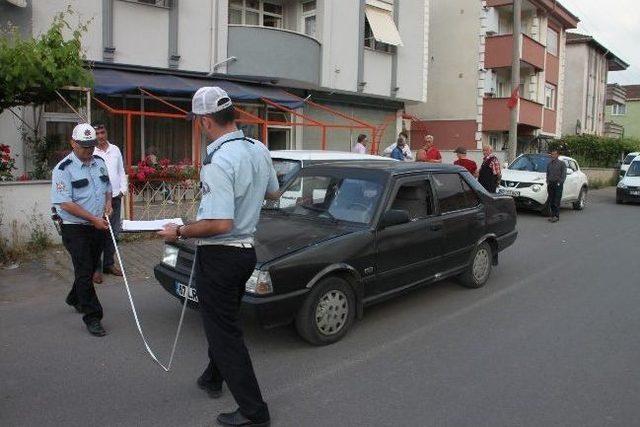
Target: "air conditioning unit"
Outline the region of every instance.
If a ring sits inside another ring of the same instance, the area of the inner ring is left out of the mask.
[[[499,34],[499,10],[495,7],[488,7],[485,13],[486,20],[485,18],[486,35],[490,36]]]
[[[493,71],[488,71],[485,75],[485,95],[488,96],[496,96],[497,92],[497,73]]]

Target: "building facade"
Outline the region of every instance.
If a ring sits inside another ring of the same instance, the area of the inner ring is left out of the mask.
[[[562,135],[587,134],[602,136],[605,132],[605,105],[624,105],[624,97],[612,89],[607,91],[608,72],[626,70],[628,65],[609,50],[590,36],[576,33],[567,33],[566,46],[566,74],[572,77],[566,81],[563,111],[562,128]]]
[[[469,149],[479,149],[484,144],[489,144],[499,151],[507,148],[510,119],[509,99],[512,91],[511,77],[513,33],[513,0],[449,0],[430,3],[430,19],[428,79],[428,98],[426,103],[407,108],[412,114],[424,118],[421,127],[435,136],[437,145],[445,149],[463,146]],[[563,93],[565,81],[565,41],[567,29],[576,27],[579,19],[557,2],[549,0],[524,0],[520,17],[522,34],[516,36],[521,44],[519,100],[518,107],[518,151],[526,150],[527,143],[539,137],[559,137],[561,132]]]
[[[326,149],[349,150],[359,133],[366,133],[382,147],[393,142],[402,125],[402,113],[406,104],[424,102],[427,94],[427,73],[429,0],[27,0],[23,2],[0,0],[0,26],[10,22],[19,27],[24,37],[36,36],[49,28],[53,15],[71,6],[75,13],[71,20],[90,21],[89,30],[83,37],[83,48],[96,80],[95,100],[120,111],[179,112],[162,102],[167,101],[182,109],[189,109],[189,92],[182,90],[146,94],[136,90],[115,91],[113,79],[119,79],[133,87],[148,88],[147,83],[158,76],[169,76],[202,82],[233,81],[256,96],[235,100],[257,122],[243,124],[246,132],[265,141],[273,149]],[[130,161],[133,165],[152,148],[160,156],[176,161],[184,158],[199,158],[191,141],[199,136],[191,124],[177,117],[155,117],[136,115],[131,118],[133,130],[128,137],[125,117],[112,114],[93,101],[89,109],[93,120],[106,121],[113,141],[121,146],[125,139],[131,139]],[[57,104],[45,107],[41,126],[44,134],[60,139],[62,148],[77,117]],[[0,115],[0,138],[21,151],[19,124],[13,116],[6,112]],[[297,105],[262,102],[275,89],[283,90],[304,101]],[[23,161],[17,164],[28,169],[28,153],[24,152]],[[31,117],[27,107],[19,110],[27,121]]]
[[[616,87],[609,85],[610,90],[624,93],[626,99],[626,103],[618,103],[611,105],[607,105],[605,118],[607,130],[607,136],[616,137],[624,137],[640,139],[640,85],[625,85]]]

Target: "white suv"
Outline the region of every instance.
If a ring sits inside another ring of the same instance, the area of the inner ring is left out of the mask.
[[[629,168],[631,163],[633,162],[636,157],[640,156],[640,152],[630,152],[625,158],[622,163],[620,167],[620,175],[619,173],[620,179],[624,177],[626,172]]]
[[[636,157],[628,166],[624,176],[617,185],[616,198],[616,203],[621,204],[627,202],[640,202],[640,157]]]
[[[517,206],[544,212],[548,209],[547,198],[546,168],[552,158],[547,154],[523,154],[517,158],[507,168],[502,171],[502,180],[497,190],[498,194],[513,196]],[[588,189],[588,180],[586,175],[581,171],[577,162],[572,158],[564,156],[558,158],[567,165],[567,176],[563,188],[562,203],[572,203],[574,209],[581,210],[585,208]]]

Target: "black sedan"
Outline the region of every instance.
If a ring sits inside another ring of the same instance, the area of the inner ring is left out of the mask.
[[[255,243],[258,260],[254,274],[246,285],[243,306],[265,327],[294,321],[299,334],[308,342],[318,345],[328,344],[343,338],[355,319],[363,316],[364,307],[417,287],[449,277],[457,277],[464,286],[478,288],[487,282],[493,265],[497,265],[498,253],[514,243],[517,237],[515,207],[512,197],[489,195],[466,170],[455,166],[392,162],[357,162],[320,165],[302,169],[284,191],[277,208],[264,209],[257,230]],[[185,295],[193,257],[193,243],[181,242],[166,245],[163,261],[155,267],[155,277],[170,294],[182,300],[186,296],[192,305],[198,304],[196,290]]]

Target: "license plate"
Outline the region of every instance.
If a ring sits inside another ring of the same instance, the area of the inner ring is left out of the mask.
[[[630,191],[629,194],[631,195],[640,196],[640,191]]]
[[[196,291],[193,287],[193,286],[189,289],[190,288],[186,285],[176,282],[175,286],[176,292],[176,294],[184,298],[185,297],[185,295],[188,300],[198,303],[198,298],[196,292]],[[188,296],[186,296],[187,292],[188,288],[189,290]]]
[[[501,194],[510,196],[514,197],[518,197],[520,196],[520,192],[519,191],[508,189],[502,188],[498,190],[499,194]]]

